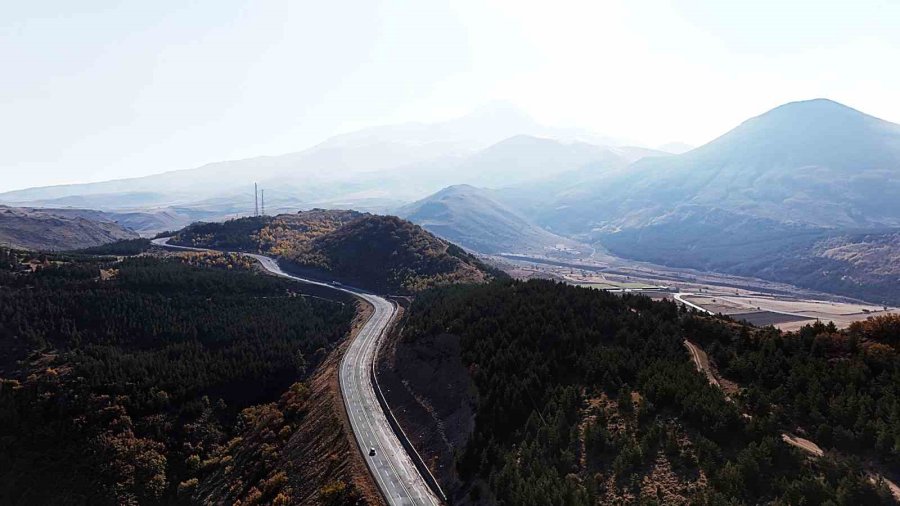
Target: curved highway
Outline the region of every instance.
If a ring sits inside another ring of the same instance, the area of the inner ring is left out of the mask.
[[[305,283],[323,286],[348,293],[366,301],[373,307],[373,314],[350,344],[340,363],[339,380],[345,406],[357,444],[388,505],[437,505],[441,504],[426,483],[390,426],[376,396],[371,374],[377,350],[382,337],[397,314],[396,307],[388,300],[365,291],[343,285],[335,285],[304,279],[285,273],[274,258],[256,254],[242,253],[258,260],[261,266],[272,274]],[[152,240],[154,245],[178,249],[203,251],[199,249],[168,244],[169,237]],[[375,448],[375,456],[370,455],[371,448]]]
[[[681,297],[697,295],[693,293],[682,292],[680,293],[675,293],[674,296],[675,299],[683,304],[699,311],[707,314],[714,315],[712,312],[698,305],[685,300]]]

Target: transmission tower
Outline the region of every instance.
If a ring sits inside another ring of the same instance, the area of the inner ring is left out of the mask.
[[[265,209],[264,188],[260,190],[261,211],[260,211],[262,216],[266,216],[264,215],[266,214]]]
[[[254,183],[254,191],[255,207],[254,216],[258,217],[259,215],[259,194],[258,187],[257,183]]]

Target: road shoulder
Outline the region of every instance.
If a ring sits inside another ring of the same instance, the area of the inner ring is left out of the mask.
[[[318,380],[322,382],[327,391],[333,411],[340,420],[344,442],[349,450],[346,454],[350,477],[355,485],[363,494],[369,505],[386,505],[383,496],[376,484],[366,463],[357,447],[358,445],[352,429],[341,390],[339,372],[342,359],[347,350],[363,327],[373,314],[373,306],[362,299],[358,299],[357,313],[350,334],[328,357],[322,367]]]

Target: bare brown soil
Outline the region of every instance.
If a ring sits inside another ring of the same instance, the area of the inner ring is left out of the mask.
[[[792,434],[784,433],[782,435],[782,440],[789,444],[817,457],[821,457],[824,456],[824,450],[813,442],[807,439]]]
[[[659,504],[674,505],[690,504],[690,498],[707,486],[707,477],[701,469],[694,467],[677,466],[661,448],[653,457],[653,461],[642,466],[640,470],[640,482],[635,488],[628,483],[617,479],[611,469],[596,473],[592,478],[603,484],[600,488],[604,494],[599,499],[600,504],[635,504],[647,499],[655,499]],[[603,393],[592,397],[585,391],[586,408],[583,412],[580,426],[582,447],[580,464],[582,469],[587,469],[586,452],[584,445],[584,434],[588,425],[598,422],[597,412],[602,410],[605,415],[606,423],[605,427],[609,433],[634,440],[638,435],[638,424],[634,416],[641,399],[639,392],[632,392],[632,413],[621,413],[617,402]],[[687,432],[674,418],[666,422],[667,430],[671,430],[676,436],[677,447],[683,454],[695,457],[691,440]]]
[[[717,372],[714,366],[710,361],[705,351],[686,339],[684,343],[691,355],[693,361],[698,371],[706,375],[711,384],[723,390],[729,399],[740,392],[740,387],[735,383],[720,376]]]

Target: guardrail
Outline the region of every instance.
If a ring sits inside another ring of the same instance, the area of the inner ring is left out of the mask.
[[[403,430],[389,406],[378,382],[375,366],[379,352],[387,331],[393,326],[387,326],[382,332],[377,341],[373,360],[370,372],[372,382],[376,396],[384,412],[389,424],[402,445],[409,455],[414,464],[426,483],[440,500],[449,505],[449,500],[441,488],[436,479],[428,468],[421,456],[412,444],[410,440]],[[395,301],[390,301],[391,305],[396,305]]]

